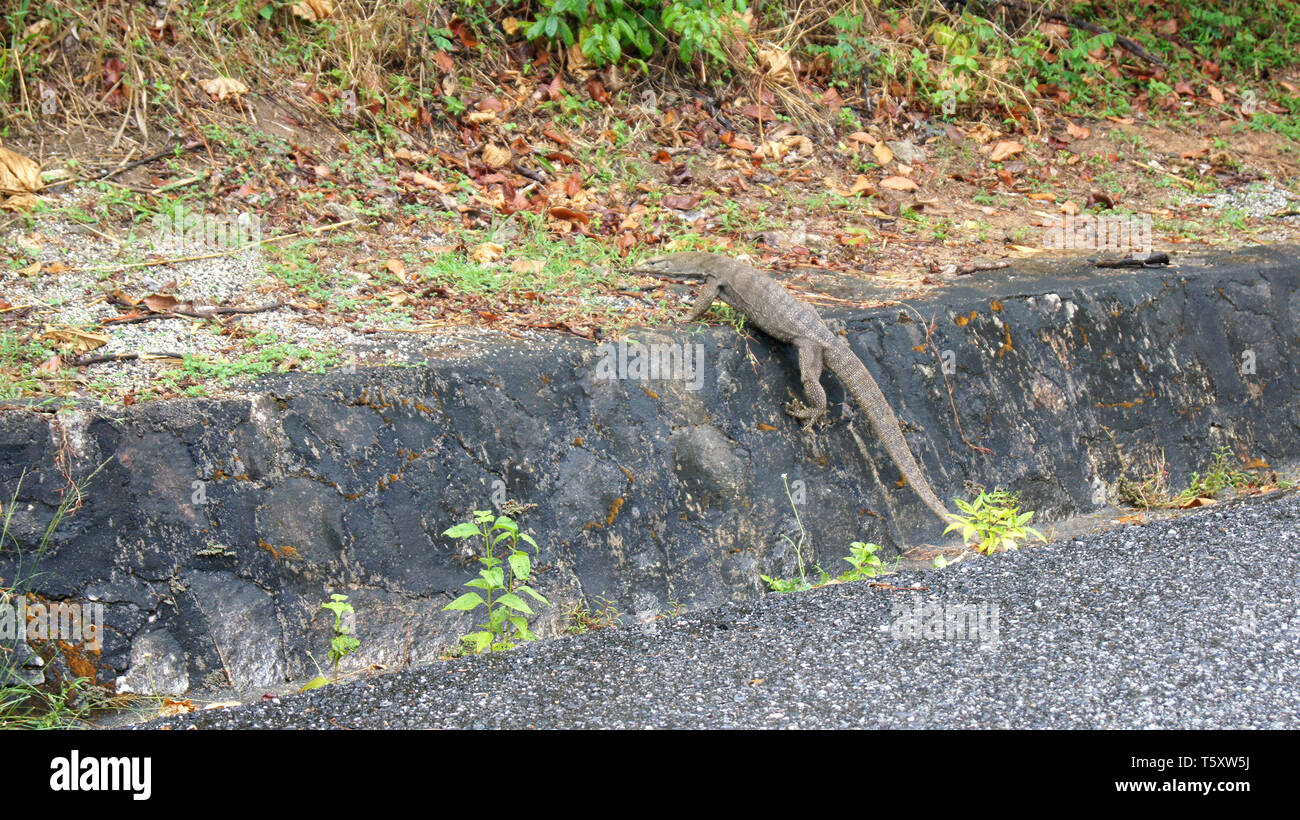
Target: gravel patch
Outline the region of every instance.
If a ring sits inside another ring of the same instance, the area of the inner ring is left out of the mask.
[[[1234,190],[1210,193],[1194,198],[1190,204],[1203,206],[1210,212],[1229,210],[1243,211],[1249,217],[1259,219],[1278,218],[1273,215],[1283,211],[1297,209],[1300,205],[1300,198],[1291,192],[1272,183],[1258,182]],[[1294,220],[1300,217],[1292,216],[1285,218]]]

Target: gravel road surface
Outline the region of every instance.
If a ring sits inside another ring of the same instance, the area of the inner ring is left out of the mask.
[[[503,654],[465,658],[248,706],[191,713],[146,724],[182,728],[754,728],[1295,728],[1300,722],[1300,495],[1219,504],[1197,513],[960,563],[940,571],[898,573],[882,579],[886,586],[858,582],[787,595],[769,594],[750,602],[548,641]]]

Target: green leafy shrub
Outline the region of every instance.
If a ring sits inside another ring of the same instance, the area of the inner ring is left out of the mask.
[[[726,60],[721,43],[732,20],[747,9],[747,0],[670,0],[666,4],[660,0],[540,0],[539,15],[526,27],[525,34],[529,39],[563,44],[566,48],[577,43],[584,56],[595,65],[618,63],[626,57],[641,64],[665,43],[665,35],[674,38],[682,61],[689,62],[698,54],[708,54],[720,61]]]
[[[334,613],[333,635],[328,656],[333,668],[333,677],[336,681],[338,677],[338,665],[341,659],[360,647],[360,640],[348,632],[348,628],[341,623],[343,615],[354,611],[345,594],[331,594],[331,600],[322,604],[322,608],[328,609]]]
[[[521,539],[537,550],[537,544],[531,536],[519,530],[517,523],[507,516],[495,516],[491,511],[475,510],[474,521],[459,524],[445,531],[444,536],[457,539],[482,538],[484,551],[477,559],[484,567],[477,578],[464,584],[484,592],[465,592],[443,610],[473,611],[482,605],[488,613],[488,621],[476,631],[462,636],[462,641],[476,653],[507,650],[515,647],[517,641],[534,641],[538,638],[529,628],[526,616],[534,615],[533,609],[516,593],[524,593],[547,607],[551,603],[526,584],[531,574],[531,558],[518,544]]]
[[[841,574],[839,580],[846,582],[874,578],[885,572],[881,559],[874,554],[881,548],[874,543],[854,542],[850,545],[850,555],[842,559],[851,565],[852,569],[848,570]]]
[[[826,43],[814,43],[807,46],[807,51],[816,60],[825,62],[833,82],[843,88],[859,87],[881,55],[881,49],[870,41],[871,21],[861,13],[855,14],[847,7],[832,15],[827,21],[834,42]]]
[[[1004,490],[996,490],[992,492],[982,492],[972,503],[957,498],[956,503],[963,514],[953,516],[954,521],[944,530],[945,534],[954,530],[959,530],[964,540],[982,554],[988,555],[999,549],[1018,549],[1021,541],[1028,537],[1034,537],[1046,543],[1046,538],[1038,531],[1025,525],[1035,515],[1033,511],[1020,513],[1018,507],[1018,494]]]

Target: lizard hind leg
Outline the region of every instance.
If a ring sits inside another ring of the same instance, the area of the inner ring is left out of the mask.
[[[820,383],[820,378],[823,367],[823,350],[821,345],[810,340],[799,339],[794,342],[797,348],[801,380],[807,404],[795,399],[788,403],[785,408],[787,413],[802,422],[802,428],[807,431],[826,414],[827,401],[825,392]]]

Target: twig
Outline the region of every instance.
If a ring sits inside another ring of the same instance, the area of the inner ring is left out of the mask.
[[[1165,170],[1158,167],[1153,162],[1146,165],[1139,165],[1139,167],[1162,174],[1182,184],[1183,184],[1195,189],[1196,183],[1194,180],[1190,180]]]
[[[216,306],[208,308],[197,308],[191,311],[177,308],[170,311],[107,319],[101,322],[101,325],[118,324],[133,324],[158,319],[181,318],[193,318],[208,319],[223,315],[240,315],[255,314],[290,306],[282,302],[277,302],[268,305],[252,308],[245,308]]]
[[[939,371],[944,380],[954,420],[961,440],[971,449],[982,454],[993,454],[992,449],[973,443],[967,438],[956,407],[953,388],[943,367],[943,356],[935,345],[932,336],[932,323],[927,324],[921,314],[912,306],[904,302],[891,301],[887,304],[901,307],[913,313],[925,329],[925,344],[939,361]]]
[[[143,352],[135,353],[108,354],[84,358],[67,360],[66,364],[71,367],[81,367],[101,363],[120,361],[143,360],[167,358],[176,359],[183,359],[185,354],[169,352],[162,352],[156,353]]]
[[[106,180],[140,166],[176,154],[177,145],[157,153],[138,159],[114,169],[89,177],[76,177],[47,186],[44,190],[49,191],[76,182],[97,181]],[[203,142],[196,140],[179,147],[182,154],[203,146]]]

